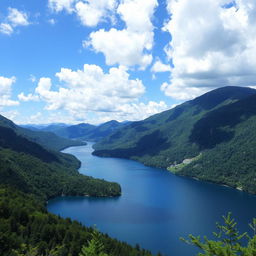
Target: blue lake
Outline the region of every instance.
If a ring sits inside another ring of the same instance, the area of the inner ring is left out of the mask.
[[[99,230],[113,237],[134,245],[138,243],[141,247],[148,249],[155,253],[160,252],[164,255],[173,256],[191,256],[196,255],[197,249],[180,241],[179,237],[186,237],[190,234],[212,237],[212,231],[216,231],[214,223],[223,221],[221,216],[231,211],[239,223],[238,227],[243,231],[249,231],[248,224],[256,214],[256,197],[227,187],[173,175],[165,170],[148,167],[135,161],[113,158],[102,158],[91,155],[92,150],[92,142],[85,146],[68,148],[64,152],[75,155],[82,163],[79,171],[84,174],[98,178],[104,178],[105,180],[118,182],[122,188],[122,195],[118,198],[105,198],[61,197],[49,201],[48,210],[53,213],[79,221],[88,226],[96,225]]]

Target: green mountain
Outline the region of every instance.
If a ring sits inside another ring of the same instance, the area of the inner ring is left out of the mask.
[[[118,184],[96,179],[79,174],[77,170],[81,164],[74,156],[49,150],[20,134],[19,127],[9,120],[2,117],[0,127],[0,256],[6,256],[49,255],[78,256],[83,246],[87,246],[93,237],[94,229],[85,227],[75,221],[68,219],[63,219],[47,212],[45,205],[47,199],[57,196],[64,195],[109,196],[118,196],[122,192]],[[136,248],[111,238],[107,235],[99,234],[100,242],[104,244],[104,252],[114,256],[127,255],[151,256],[150,252]]]
[[[97,141],[109,135],[114,131],[121,127],[122,127],[128,123],[121,123],[117,121],[113,120],[108,122],[101,124],[97,126],[89,124],[83,123],[76,125],[60,127],[59,125],[51,125],[42,129],[44,131],[49,131],[53,132],[57,135],[65,138],[74,139],[93,141]]]
[[[0,126],[10,128],[16,132],[14,133],[16,133],[25,137],[49,149],[59,151],[67,147],[84,145],[86,144],[80,141],[79,141],[62,138],[51,132],[43,132],[45,131],[27,129],[23,127],[21,127],[15,124],[10,120],[0,115]]]
[[[94,154],[99,156],[128,158],[140,161],[147,165],[166,168],[177,174],[195,177],[200,179],[224,184],[244,190],[252,193],[256,193],[256,174],[255,170],[256,162],[256,90],[248,88],[234,87],[223,87],[205,94],[191,101],[186,102],[172,109],[150,117],[142,121],[132,123],[117,131],[95,144],[95,150]]]
[[[11,122],[10,124],[13,125],[14,129],[4,126],[0,126],[0,180],[1,184],[11,185],[22,191],[32,193],[43,198],[49,198],[63,194],[76,195],[110,196],[119,195],[120,193],[120,188],[118,184],[95,179],[79,174],[77,170],[81,163],[73,156],[57,152],[51,151],[30,140],[16,132],[16,125]],[[6,123],[9,119],[5,119]]]

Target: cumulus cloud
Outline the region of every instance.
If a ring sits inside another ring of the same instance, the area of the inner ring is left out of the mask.
[[[31,101],[39,101],[39,97],[40,96],[36,95],[30,93],[27,95],[26,96],[23,92],[19,94],[18,97],[19,100],[22,101],[26,102]]]
[[[8,8],[9,13],[7,17],[7,19],[11,24],[13,27],[20,26],[25,26],[29,25],[28,17],[27,13],[20,11],[14,8]]]
[[[46,103],[46,109],[52,111],[65,111],[76,120],[85,120],[88,116],[90,112],[96,115],[97,120],[113,119],[122,120],[132,119],[137,120],[159,112],[168,108],[164,102],[155,102],[143,103],[139,102],[139,97],[145,93],[145,87],[140,79],[131,79],[127,69],[123,66],[116,68],[111,68],[105,73],[99,66],[86,64],[83,69],[74,71],[63,67],[56,75],[59,81],[60,85],[56,86],[52,83],[52,79],[47,77],[40,78],[34,94],[24,95],[23,93],[19,95],[19,100],[34,100],[38,98]]]
[[[6,77],[0,76],[0,108],[7,106],[14,106],[19,104],[19,102],[11,99],[11,92],[13,83],[15,83],[16,79],[15,77],[8,78]]]
[[[14,32],[14,28],[20,26],[27,26],[30,24],[28,20],[28,15],[26,12],[20,11],[15,8],[8,8],[8,13],[7,17],[4,18],[4,23],[3,21],[0,25],[0,33],[10,35]]]
[[[168,10],[170,14],[170,20],[164,25],[164,30],[169,32],[172,36],[172,40],[166,48],[169,58],[172,58],[174,66],[172,70],[171,81],[162,85],[161,89],[169,96],[180,99],[187,99],[196,96],[213,88],[230,85],[245,86],[252,86],[256,84],[255,66],[256,64],[256,46],[255,42],[256,38],[256,2],[253,0],[235,0],[233,5],[227,6],[232,1],[226,0],[211,0],[207,1],[203,0],[168,0]]]
[[[55,11],[58,12],[65,10],[70,13],[74,11],[73,6],[73,4],[77,1],[75,0],[49,0],[49,2],[48,3],[50,8]]]
[[[162,63],[158,58],[153,65],[151,69],[151,70],[153,73],[164,72],[171,72],[171,66],[168,64],[166,64]]]
[[[90,45],[96,52],[100,52],[104,54],[108,65],[121,64],[119,65],[131,66],[138,65],[143,69],[152,62],[152,55],[150,51],[152,50],[154,33],[153,32],[153,25],[151,21],[155,9],[158,5],[157,0],[123,0],[119,5],[117,9],[117,13],[124,22],[126,26],[124,29],[120,30],[113,28],[109,30],[102,29],[91,33],[88,40],[84,43],[84,47]]]
[[[114,14],[111,13],[115,10],[117,4],[117,0],[82,0],[84,1],[78,0],[49,0],[49,6],[53,11],[57,12],[66,11],[69,13],[73,13],[77,15],[83,25],[93,27],[93,26],[97,26],[100,22],[107,18],[112,18],[110,17]]]
[[[155,9],[158,5],[157,0],[123,0],[121,1],[115,0],[49,0],[49,7],[56,12],[66,11],[71,14],[75,14],[84,26],[94,27],[103,21],[110,20],[112,25],[119,25],[124,23],[124,27],[122,29],[113,27],[108,30],[102,29],[92,32],[89,36],[83,43],[83,47],[89,47],[98,53],[103,53],[106,59],[106,63],[109,65],[119,64],[117,65],[133,66],[138,65],[141,69],[145,69],[152,61],[152,55],[151,51],[153,46],[154,36],[152,20]],[[121,22],[115,22],[119,16]]]

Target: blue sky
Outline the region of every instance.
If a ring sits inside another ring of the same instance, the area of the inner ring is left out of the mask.
[[[256,38],[255,21],[256,5],[253,0],[228,1],[222,0],[103,0],[44,0],[40,1],[2,0],[0,6],[0,113],[18,123],[50,123],[55,122],[78,123],[82,122],[99,123],[113,119],[122,120],[139,120],[172,107],[177,104],[195,97],[214,88],[230,85],[247,86],[255,86],[255,60],[256,48],[253,43]]]

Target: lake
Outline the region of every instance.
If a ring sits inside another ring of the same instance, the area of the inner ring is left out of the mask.
[[[85,146],[67,148],[64,152],[75,155],[82,163],[80,170],[83,174],[119,183],[122,188],[122,196],[115,198],[60,197],[49,201],[48,210],[63,217],[69,217],[88,226],[96,225],[99,230],[113,237],[134,245],[138,243],[141,247],[148,249],[155,253],[160,252],[164,255],[173,256],[189,256],[196,255],[197,249],[180,241],[179,237],[186,237],[190,234],[212,237],[212,231],[216,231],[214,223],[223,221],[221,216],[231,211],[239,223],[238,227],[243,231],[249,231],[248,224],[256,214],[256,197],[234,189],[210,183],[197,181],[189,178],[176,176],[165,170],[145,166],[138,162],[124,159],[110,158],[102,158],[91,155],[92,150],[92,142]]]

